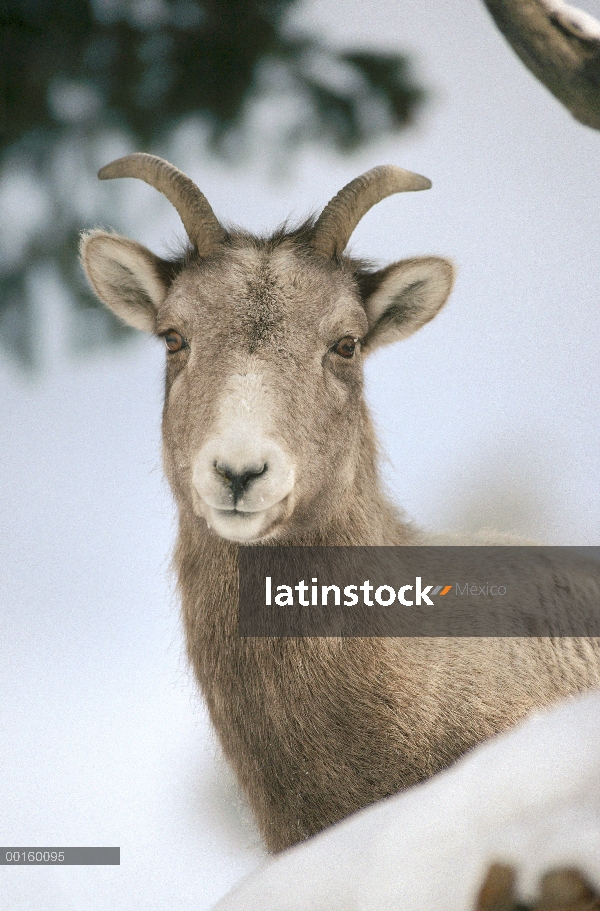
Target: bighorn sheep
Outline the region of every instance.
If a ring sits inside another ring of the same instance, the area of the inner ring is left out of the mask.
[[[372,206],[392,193],[429,188],[428,179],[392,166],[377,167],[348,184],[313,222],[263,238],[222,227],[200,190],[171,164],[150,155],[134,153],[101,169],[100,178],[138,177],[162,192],[177,208],[192,245],[180,259],[166,262],[133,240],[96,230],[82,237],[82,260],[92,287],[103,302],[128,324],[164,338],[168,352],[163,422],[164,464],[179,510],[179,534],[175,557],[189,654],[220,740],[252,807],[269,848],[277,852],[362,807],[436,772],[482,739],[513,724],[531,709],[600,682],[600,648],[595,641],[498,639],[239,638],[237,627],[237,544],[402,545],[419,540],[381,490],[377,462],[377,443],[363,396],[363,358],[379,346],[408,337],[436,315],[451,292],[453,269],[447,260],[431,257],[408,259],[375,271],[343,254],[355,225]]]

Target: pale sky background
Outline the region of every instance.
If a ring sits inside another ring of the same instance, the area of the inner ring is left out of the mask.
[[[493,526],[557,544],[600,544],[598,373],[600,342],[599,134],[578,124],[523,67],[476,0],[448,0],[444,3],[316,0],[298,7],[293,27],[323,34],[336,46],[375,46],[412,52],[420,80],[431,89],[432,99],[415,129],[348,158],[306,150],[283,172],[270,157],[269,124],[286,113],[265,105],[256,118],[256,144],[250,161],[236,170],[198,155],[196,138],[182,133],[164,153],[198,182],[219,217],[258,231],[321,208],[347,181],[376,164],[395,163],[431,177],[432,191],[391,198],[370,211],[353,235],[352,251],[382,263],[419,254],[449,255],[460,269],[455,289],[444,312],[413,339],[377,353],[368,367],[367,393],[389,460],[385,473],[394,496],[418,523],[435,528]],[[207,908],[264,855],[217,747],[186,667],[169,564],[175,516],[159,462],[163,356],[161,343],[140,336],[121,347],[83,356],[69,352],[67,318],[55,289],[39,277],[42,371],[25,376],[3,352],[0,367],[0,725],[0,845],[121,845],[120,868],[0,869],[0,892],[11,911]],[[97,193],[116,200],[112,226],[161,252],[183,232],[176,214],[157,193],[136,180],[113,187],[98,183]],[[3,203],[23,207],[25,219],[32,196],[14,191]],[[130,148],[98,148],[98,166]],[[600,18],[600,0],[584,6]]]

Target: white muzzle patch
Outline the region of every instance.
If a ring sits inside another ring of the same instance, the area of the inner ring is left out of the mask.
[[[215,429],[198,452],[193,462],[192,478],[194,507],[215,532],[226,539],[242,543],[267,537],[291,510],[295,475],[293,464],[280,445],[272,439],[267,393],[260,374],[249,373],[231,377],[220,406]]]

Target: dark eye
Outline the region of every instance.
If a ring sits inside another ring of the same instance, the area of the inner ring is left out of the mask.
[[[176,330],[170,330],[163,335],[168,352],[174,353],[179,351],[188,346],[187,345],[183,337]]]
[[[356,346],[359,340],[357,338],[350,336],[345,336],[336,343],[331,350],[342,357],[348,359],[352,358],[355,352]]]

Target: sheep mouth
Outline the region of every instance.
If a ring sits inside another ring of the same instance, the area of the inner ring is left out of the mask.
[[[249,517],[268,512],[272,507],[256,509],[240,507],[237,503],[235,506],[227,507],[217,507],[211,506],[211,509],[216,513],[223,516],[247,516]]]
[[[252,511],[240,509],[236,507],[227,508],[205,507],[202,511],[210,531],[223,538],[242,544],[246,544],[267,539],[272,536],[288,515],[289,511],[288,497],[284,497],[282,500],[265,509]]]

